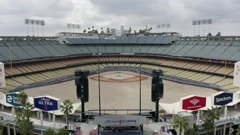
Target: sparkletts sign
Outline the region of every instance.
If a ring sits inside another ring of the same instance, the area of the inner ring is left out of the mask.
[[[214,97],[214,105],[225,105],[232,102],[233,100],[233,93],[222,93],[220,94],[219,94],[215,96]]]
[[[46,111],[54,111],[59,109],[59,102],[60,101],[56,100],[46,97],[36,97],[38,98],[34,98],[34,107],[41,110]]]
[[[182,109],[185,110],[189,110],[196,111],[206,106],[206,97],[192,96],[192,97],[182,100]]]
[[[16,93],[9,93],[11,94],[6,94],[6,102],[14,106],[21,106],[21,103],[19,101],[18,94]]]

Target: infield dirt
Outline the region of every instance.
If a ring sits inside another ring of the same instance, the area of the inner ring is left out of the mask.
[[[130,72],[107,72],[100,75],[101,81],[100,85],[101,91],[101,105],[102,109],[139,109],[139,74],[134,73]],[[178,101],[182,97],[190,95],[197,95],[208,96],[216,92],[215,90],[204,88],[186,85],[176,83],[167,81],[164,81],[164,98],[159,102],[169,103],[173,103]],[[29,89],[24,91],[29,95],[33,97],[37,96],[48,95],[53,96],[62,100],[68,99],[74,102],[81,102],[76,96],[76,87],[74,81],[70,81],[68,82],[35,88]],[[86,105],[86,110],[93,109],[98,109],[99,105],[98,80],[98,76],[94,75],[89,77],[89,101]],[[142,109],[154,109],[155,105],[151,101],[151,77],[142,75],[142,84],[141,82],[142,90]]]

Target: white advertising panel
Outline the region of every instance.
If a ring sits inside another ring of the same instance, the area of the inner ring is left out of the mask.
[[[147,120],[146,117],[142,116],[138,116],[122,115],[105,115],[103,116],[96,116],[94,120],[94,124],[95,123],[102,126],[109,126],[116,127],[133,126],[141,126],[139,125],[147,124]]]
[[[0,62],[0,88],[2,88],[6,86],[5,77],[5,75],[4,64]]]
[[[235,65],[234,70],[234,74],[233,85],[236,87],[240,87],[240,61],[238,62],[236,62]]]

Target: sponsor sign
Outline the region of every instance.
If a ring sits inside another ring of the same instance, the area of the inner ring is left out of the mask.
[[[59,109],[59,102],[60,101],[56,100],[46,97],[36,97],[38,98],[34,98],[34,107],[43,111],[54,111]]]
[[[106,120],[105,123],[107,125],[130,125],[128,124],[132,125],[135,125],[137,121],[133,119],[128,119],[130,120]]]
[[[182,100],[182,109],[185,110],[190,110],[195,111],[193,110],[198,110],[206,106],[206,97],[192,96],[194,97],[192,97]]]
[[[6,102],[14,106],[21,106],[21,103],[19,101],[18,94],[16,93],[9,93],[11,94],[6,94]]]
[[[236,87],[240,87],[240,61],[238,62],[236,62],[234,68],[234,74],[233,85]]]
[[[214,97],[214,105],[225,105],[232,102],[233,100],[233,93],[222,93],[220,94],[219,94],[215,96]]]
[[[118,127],[131,126],[138,126],[144,124],[148,123],[147,122],[146,117],[142,116],[133,116],[121,115],[122,116],[115,115],[111,116],[113,115],[109,116],[96,116],[94,119],[94,123],[95,123],[102,126],[109,126],[114,127],[114,126]]]
[[[0,62],[0,88],[4,88],[6,85],[5,77],[4,64]]]

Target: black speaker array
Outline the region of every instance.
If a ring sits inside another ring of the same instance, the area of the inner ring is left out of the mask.
[[[76,90],[77,98],[83,100],[84,102],[88,102],[89,100],[89,92],[88,88],[89,90],[88,83],[88,73],[89,73],[88,71],[84,72],[80,71],[75,71],[75,75],[76,79],[75,80]]]
[[[162,78],[159,76],[162,76],[162,72],[160,71],[155,71],[155,69],[152,73],[152,85],[151,98],[152,102],[156,102],[157,99],[159,99],[163,98],[164,90],[164,84],[163,86]]]

